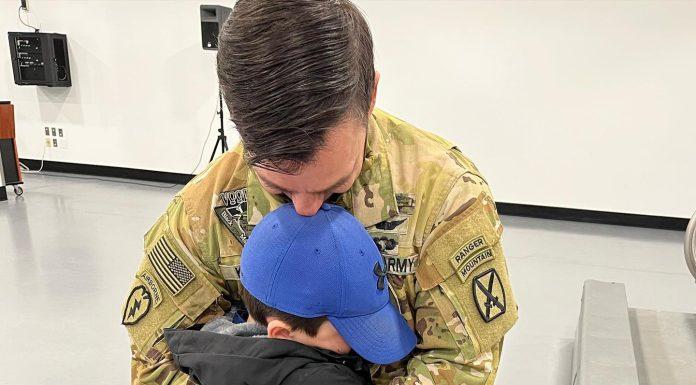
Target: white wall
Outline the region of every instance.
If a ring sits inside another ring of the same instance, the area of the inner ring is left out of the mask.
[[[472,157],[488,178],[498,201],[690,218],[696,207],[696,179],[693,171],[696,164],[696,2],[599,1],[595,2],[513,1],[492,2],[418,1],[360,1],[370,20],[377,46],[377,64],[382,73],[380,105],[414,123],[456,141]]]
[[[367,15],[375,38],[377,65],[382,74],[378,105],[410,122],[456,141],[488,177],[498,201],[643,214],[689,217],[696,207],[696,179],[685,180],[696,161],[696,2],[527,1],[356,1]],[[13,85],[8,51],[0,49],[0,98],[10,98],[15,105],[21,157],[40,158],[44,122],[68,127],[70,149],[52,149],[46,159],[187,173],[193,170],[215,106],[216,88],[214,52],[201,50],[197,2],[187,1],[28,1],[45,31],[68,33],[74,86],[68,90]],[[0,0],[0,29],[25,30],[16,19],[17,0]]]
[[[66,128],[69,149],[49,149],[46,159],[69,162],[191,173],[196,164],[217,104],[217,78],[215,74],[215,51],[202,50],[200,40],[199,1],[45,1],[29,0],[30,21],[41,21],[41,31],[67,33],[73,86],[68,89],[14,85],[7,41],[0,50],[0,99],[10,99],[14,106],[20,157],[41,159],[43,150],[43,126],[48,125]],[[28,31],[17,20],[18,1],[1,0],[0,5],[0,29],[5,40],[7,31]],[[213,125],[212,139],[216,134],[217,120]],[[206,149],[205,164],[212,149]]]

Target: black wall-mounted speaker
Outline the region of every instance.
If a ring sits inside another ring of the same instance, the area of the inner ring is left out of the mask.
[[[38,33],[8,32],[12,64],[15,83],[19,85],[36,85],[54,87],[71,87],[71,78],[66,35],[53,33]]]
[[[208,50],[217,50],[218,46],[218,35],[220,29],[231,13],[232,9],[227,7],[216,5],[200,5],[201,28],[202,38],[202,48]]]

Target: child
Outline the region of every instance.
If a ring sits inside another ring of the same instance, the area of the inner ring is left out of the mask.
[[[176,363],[193,378],[203,385],[230,385],[237,384],[262,385],[320,384],[353,385],[370,383],[369,367],[363,359],[375,364],[387,364],[398,361],[410,353],[416,342],[416,337],[396,308],[390,302],[383,260],[374,242],[356,218],[338,206],[324,204],[317,214],[311,217],[299,216],[289,203],[270,213],[255,227],[242,252],[240,292],[252,319],[258,323],[234,325],[223,318],[206,325],[208,330],[226,331],[225,335],[204,331],[182,330],[166,330],[165,334]],[[265,331],[268,338],[258,338]]]

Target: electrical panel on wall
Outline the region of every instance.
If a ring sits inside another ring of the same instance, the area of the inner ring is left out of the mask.
[[[52,87],[71,87],[71,78],[66,35],[54,33],[42,33],[8,32],[9,43],[15,83],[19,85],[36,85]]]

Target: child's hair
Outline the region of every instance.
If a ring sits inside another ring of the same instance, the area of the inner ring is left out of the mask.
[[[327,318],[323,316],[314,318],[305,318],[292,315],[268,306],[261,302],[247,291],[239,281],[239,292],[250,316],[257,322],[264,326],[268,326],[267,317],[275,317],[289,325],[294,330],[300,330],[312,337],[316,336],[321,325]]]

